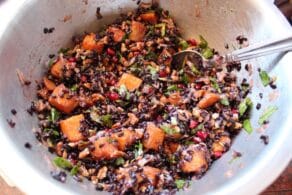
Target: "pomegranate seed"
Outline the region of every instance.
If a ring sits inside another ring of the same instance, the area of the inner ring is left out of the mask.
[[[220,158],[222,156],[222,152],[218,151],[217,151],[213,153],[214,157],[216,158]]]
[[[119,99],[119,94],[118,94],[114,92],[109,92],[107,95],[107,96],[110,100],[115,101]]]
[[[189,39],[187,42],[192,46],[197,46],[197,41],[194,39]]]
[[[196,89],[198,90],[202,88],[202,84],[200,83],[196,83],[195,88]]]
[[[233,114],[238,114],[238,109],[234,108],[232,108],[231,111]]]
[[[114,86],[116,83],[117,82],[113,79],[110,79],[106,80],[106,83],[111,86]]]
[[[81,79],[82,82],[86,82],[87,81],[87,77],[83,75],[82,75],[80,79]]]
[[[113,56],[115,55],[115,51],[111,48],[107,48],[107,54]]]
[[[203,141],[208,137],[208,133],[204,131],[199,131],[195,134]]]
[[[203,141],[198,137],[194,137],[193,140],[195,143],[201,143]]]
[[[184,84],[178,84],[178,88],[182,88],[181,89],[185,88]]]
[[[118,62],[118,59],[115,55],[112,59],[113,62],[116,63]]]
[[[76,62],[76,58],[75,57],[71,57],[67,60],[70,62]]]
[[[190,127],[192,129],[197,127],[198,126],[198,122],[194,120],[191,120],[189,125],[189,129]]]
[[[159,73],[159,77],[167,77],[167,72],[164,70],[160,70]]]

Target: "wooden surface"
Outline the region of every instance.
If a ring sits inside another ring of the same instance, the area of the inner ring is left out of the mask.
[[[279,178],[268,188],[260,195],[291,195],[292,193],[292,161],[289,165]],[[0,194],[3,195],[25,195],[18,190],[19,189],[9,187],[1,177],[0,178]]]

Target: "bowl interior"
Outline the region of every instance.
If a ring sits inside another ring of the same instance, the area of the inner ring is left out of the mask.
[[[14,172],[20,172],[10,176],[14,182],[29,193],[29,187],[23,187],[23,182],[16,178],[16,174],[23,175],[27,168],[33,172],[33,179],[41,178],[40,183],[46,181],[45,188],[57,191],[61,189],[69,193],[88,194],[97,193],[92,185],[80,184],[68,177],[66,186],[52,179],[49,174],[53,167],[50,162],[52,155],[42,146],[37,142],[33,134],[33,129],[37,129],[37,120],[26,112],[35,96],[36,88],[35,80],[39,80],[46,69],[49,54],[55,54],[61,47],[70,46],[71,36],[85,32],[98,31],[103,25],[111,22],[120,14],[137,8],[136,1],[128,0],[90,1],[70,0],[72,1],[45,0],[41,1],[31,0],[23,4],[0,38],[0,134],[1,140],[5,140],[0,150],[9,155],[8,148],[21,163],[21,167],[14,167]],[[254,132],[250,135],[243,131],[236,137],[230,150],[219,160],[215,162],[211,168],[202,179],[195,181],[186,193],[193,194],[222,192],[226,194],[234,192],[241,194],[249,192],[255,193],[263,189],[268,183],[272,181],[290,159],[291,155],[289,151],[291,145],[286,137],[291,137],[289,118],[291,114],[291,80],[289,73],[290,69],[288,62],[292,55],[277,54],[244,62],[243,66],[250,62],[253,66],[253,74],[250,78],[246,71],[242,68],[239,81],[244,77],[253,83],[254,87],[250,95],[255,105],[258,101],[263,105],[260,111],[253,110],[252,121]],[[181,28],[185,38],[196,37],[201,34],[208,40],[210,45],[222,53],[229,52],[236,43],[235,38],[239,35],[245,35],[249,40],[250,44],[290,34],[291,30],[273,6],[266,2],[248,0],[244,1],[231,0],[227,1],[197,1],[187,0],[183,1],[159,0],[161,7],[168,10]],[[266,70],[272,75],[277,76],[277,88],[276,93],[268,87],[264,88],[260,82],[257,71],[258,66]],[[278,109],[266,129],[259,128],[257,122],[261,113],[269,105],[276,105]],[[21,86],[16,73],[17,69],[33,83],[28,86]],[[266,147],[259,138],[262,133],[270,137],[270,144]],[[241,152],[243,156],[230,164],[233,150]],[[95,15],[96,7],[101,7],[102,20],[97,20]],[[55,31],[49,35],[42,32],[45,27],[54,27]],[[6,119],[11,119],[16,122],[15,128],[10,128]],[[32,144],[32,150],[27,150],[23,146],[27,141]],[[3,165],[9,176],[7,159],[3,159]],[[9,110],[17,109],[17,115],[13,116]],[[224,49],[227,42],[230,50]],[[259,98],[259,93],[263,93],[263,98]],[[278,166],[270,164],[279,162]],[[268,178],[263,182],[259,179]],[[26,185],[33,185],[28,182]],[[269,168],[269,172],[265,171]]]

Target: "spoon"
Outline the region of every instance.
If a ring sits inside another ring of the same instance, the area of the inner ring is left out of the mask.
[[[251,59],[275,53],[283,52],[292,50],[292,36],[289,36],[284,38],[273,40],[271,40],[267,42],[254,44],[245,48],[239,49],[227,54],[222,56],[222,62],[225,63],[240,61]],[[190,49],[188,49],[175,53],[173,56],[171,67],[177,70],[179,70],[186,59],[187,58],[198,67],[204,62],[211,64],[214,60],[212,59],[205,59],[198,51]]]

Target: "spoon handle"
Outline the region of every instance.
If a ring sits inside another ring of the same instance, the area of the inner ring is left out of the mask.
[[[255,44],[245,48],[237,50],[231,53],[226,55],[226,61],[228,62],[235,61],[239,61],[246,60],[274,53],[283,52],[292,50],[292,37],[290,34],[290,36],[283,38],[266,42],[262,43]]]

